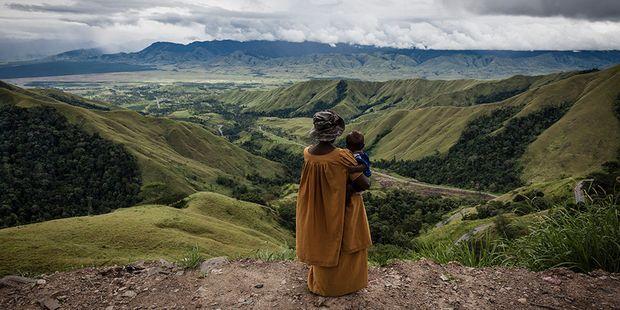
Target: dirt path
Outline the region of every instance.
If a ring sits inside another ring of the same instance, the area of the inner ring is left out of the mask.
[[[577,182],[573,189],[575,203],[584,203],[585,201],[585,197],[583,188],[584,182],[591,182],[594,180],[592,179],[584,179],[586,180],[581,180]]]
[[[325,298],[308,293],[305,285],[306,267],[298,262],[264,262],[252,260],[239,260],[210,265],[205,275],[198,271],[184,272],[165,263],[136,264],[125,267],[91,268],[43,276],[38,283],[25,281],[0,281],[0,309],[75,309],[238,309],[309,309],[318,308],[343,309],[400,309],[404,308],[427,309],[490,309],[494,308],[545,309],[583,309],[588,308],[611,309],[620,308],[620,275],[601,272],[578,274],[562,269],[537,273],[519,269],[493,268],[469,268],[455,264],[439,265],[426,260],[415,262],[399,262],[384,268],[371,268],[368,288],[353,294],[337,298]]]
[[[444,186],[435,185],[421,182],[413,179],[397,176],[389,175],[381,172],[373,171],[374,178],[379,182],[382,187],[399,187],[413,191],[422,195],[434,195],[458,197],[477,198],[487,200],[497,198],[497,196],[489,193]]]

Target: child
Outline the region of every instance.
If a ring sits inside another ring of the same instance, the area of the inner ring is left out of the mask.
[[[346,136],[346,146],[348,150],[352,152],[358,163],[358,165],[349,169],[349,172],[363,172],[365,176],[369,177],[371,176],[370,165],[370,161],[368,155],[363,151],[364,145],[364,138],[363,134],[358,131],[353,131]],[[354,193],[361,192],[361,190],[355,186],[352,182],[347,182],[346,200],[345,205],[348,206],[350,201],[351,194]]]
[[[362,133],[358,131],[353,131],[346,136],[346,145],[347,149],[351,151],[356,159],[359,165],[350,169],[349,168],[349,172],[363,172],[366,177],[370,177],[371,173],[370,168],[371,164],[367,153],[363,151],[364,145],[364,137]]]

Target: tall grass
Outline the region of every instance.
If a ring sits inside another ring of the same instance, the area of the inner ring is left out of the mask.
[[[520,238],[511,243],[507,252],[515,264],[535,270],[540,270],[555,267],[566,267],[578,271],[585,272],[600,268],[612,272],[620,272],[620,217],[618,205],[608,201],[601,201],[597,203],[585,206],[585,210],[580,210],[561,208],[555,210],[545,217],[543,221],[535,225],[529,235]]]
[[[482,267],[507,264],[503,254],[505,246],[502,242],[494,240],[488,236],[486,236],[480,239],[457,243],[445,242],[433,244],[425,243],[417,243],[413,252],[412,259],[428,258],[438,263],[447,263],[453,261],[459,262],[463,265],[473,267]]]
[[[295,249],[289,248],[285,246],[278,250],[272,251],[274,250],[269,250],[259,249],[252,253],[249,257],[265,261],[274,261],[293,260],[296,258],[296,254]]]
[[[466,266],[479,267],[499,265],[510,266],[521,266],[533,270],[541,270],[557,267],[566,267],[579,272],[586,272],[596,269],[601,269],[613,272],[620,272],[620,209],[613,199],[605,199],[578,208],[562,207],[556,207],[538,223],[533,224],[529,234],[512,240],[504,238],[492,237],[488,234],[480,239],[457,243],[438,243],[434,244],[422,243],[417,242],[411,258],[418,259],[423,257],[431,259],[439,263],[446,263],[452,261],[457,261]]]
[[[177,262],[177,266],[178,265],[185,269],[195,269],[204,261],[204,257],[200,252],[198,245],[195,245],[185,253],[185,255]]]

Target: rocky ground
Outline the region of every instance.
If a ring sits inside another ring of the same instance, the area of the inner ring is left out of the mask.
[[[242,308],[265,309],[269,308],[286,309],[324,308],[337,309],[397,309],[402,308],[425,309],[596,309],[620,309],[620,275],[597,271],[589,274],[578,274],[561,268],[537,273],[522,269],[498,268],[470,268],[455,264],[439,265],[430,261],[400,262],[381,268],[371,268],[368,288],[353,294],[337,298],[325,298],[308,293],[305,283],[307,269],[303,264],[295,262],[265,262],[253,260],[238,260],[230,262],[222,257],[203,262],[200,270],[185,271],[165,261],[143,263],[139,262],[125,267],[89,268],[67,272],[44,275],[37,279],[17,277],[6,277],[0,280],[0,309],[230,309]]]

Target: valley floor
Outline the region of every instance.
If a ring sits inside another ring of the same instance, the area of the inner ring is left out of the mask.
[[[452,263],[443,266],[427,260],[413,262],[398,262],[386,267],[371,268],[368,288],[353,294],[337,298],[325,298],[309,293],[305,285],[307,268],[301,263],[288,261],[278,262],[265,262],[245,259],[228,262],[214,260],[204,262],[202,267],[206,274],[199,271],[183,271],[166,262],[138,263],[124,267],[89,268],[44,276],[38,280],[17,277],[0,279],[0,308],[7,309],[75,309],[194,309],[198,308],[213,309],[249,308],[256,309],[276,308],[281,309],[314,308],[347,309],[394,309],[403,308],[426,309],[489,309],[493,308],[546,309],[611,309],[620,307],[620,275],[597,271],[589,274],[579,274],[563,269],[534,272],[513,268],[471,268]]]

